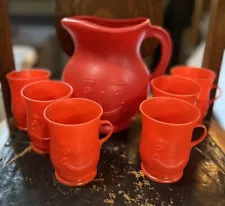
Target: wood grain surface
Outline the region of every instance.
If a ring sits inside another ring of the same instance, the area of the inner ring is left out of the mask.
[[[10,71],[15,69],[14,66],[14,62],[12,50],[12,44],[10,26],[8,16],[8,1],[6,0],[0,0],[0,83],[1,81],[3,95],[6,112],[8,118],[12,116],[11,109],[11,103],[10,92],[7,80],[6,79],[6,73]]]
[[[210,123],[208,131],[210,135],[215,142],[223,152],[224,154],[225,152],[225,133],[224,129],[223,129],[218,121],[214,118],[213,117]]]
[[[225,47],[225,31],[224,27],[225,23],[225,1],[223,0],[211,0],[211,4],[210,21],[208,31],[204,56],[203,63],[203,67],[209,68],[210,69],[216,72],[217,76],[217,78],[216,82],[218,81],[218,77],[219,77],[223,54]],[[209,134],[210,134],[212,138],[224,153],[225,153],[225,132],[224,130],[219,123],[219,122],[214,119],[213,119],[210,125],[209,130]],[[223,95],[225,95],[224,92],[223,90]],[[213,95],[214,97],[215,93],[215,91]]]
[[[205,54],[204,52],[203,66],[207,68],[211,69],[217,73],[217,75],[219,75],[221,63],[222,63],[222,58],[225,47],[225,27],[224,29],[225,21],[225,1],[223,0],[212,0],[211,3],[210,21],[208,31],[206,43]]]

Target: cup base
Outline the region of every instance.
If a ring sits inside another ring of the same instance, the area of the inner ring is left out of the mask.
[[[37,153],[42,155],[46,155],[49,154],[49,151],[45,150],[42,150],[34,146],[34,144],[31,144],[33,151]]]
[[[57,180],[61,183],[68,186],[81,186],[87,184],[92,181],[95,177],[97,173],[97,170],[96,170],[92,173],[91,173],[88,175],[82,178],[82,180],[72,181],[64,180],[66,179],[62,178],[55,170],[55,175]]]
[[[18,126],[17,124],[17,128],[21,131],[27,131],[27,127]]]
[[[183,174],[183,171],[175,176],[168,178],[164,178],[156,177],[153,175],[148,171],[146,169],[143,164],[142,162],[141,165],[141,169],[145,176],[151,180],[156,181],[154,182],[165,183],[173,183],[178,181],[182,178]]]
[[[121,122],[117,124],[113,124],[113,133],[117,133],[129,128],[130,125],[132,120],[130,119],[124,122]],[[99,132],[102,134],[107,134],[110,130],[110,126],[108,125],[102,125],[100,128]]]

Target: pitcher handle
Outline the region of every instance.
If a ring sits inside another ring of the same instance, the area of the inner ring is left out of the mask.
[[[113,125],[111,124],[112,123],[107,120],[101,120],[100,123],[100,125],[107,124],[110,126],[110,129],[107,135],[103,138],[99,140],[101,145],[107,141],[112,134],[113,132]]]
[[[204,129],[204,131],[202,135],[198,140],[191,142],[191,148],[192,148],[203,141],[207,135],[207,131],[206,127],[202,124],[198,124],[196,127],[196,128],[200,128],[199,127]]]
[[[149,25],[146,35],[145,39],[153,37],[159,40],[161,45],[161,58],[154,72],[150,77],[150,81],[155,77],[163,74],[165,71],[169,63],[171,57],[172,49],[172,42],[169,33],[165,30],[160,27],[151,25]]]
[[[217,96],[213,99],[209,101],[209,103],[210,105],[219,98],[220,98],[220,97],[222,94],[222,90],[219,86],[215,85],[212,85],[211,90],[214,89],[218,89],[219,93],[218,96]]]

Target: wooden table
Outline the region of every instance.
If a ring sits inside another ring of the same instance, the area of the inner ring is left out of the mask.
[[[49,156],[42,156],[31,151],[26,154],[7,166],[6,165],[14,156],[22,151],[30,145],[27,134],[14,129],[11,136],[0,149],[0,200],[1,206],[64,206],[62,205],[70,206],[74,205],[78,206],[95,205],[93,206],[113,205],[117,206],[124,205],[138,205],[142,206],[153,205],[175,205],[176,206],[189,205],[214,205],[219,206],[225,205],[225,156],[211,137],[213,134],[215,122],[205,121],[210,127],[210,135],[200,144],[192,150],[189,163],[185,169],[183,178],[178,182],[174,184],[159,184],[147,179],[140,170],[140,161],[138,148],[141,128],[140,116],[134,118],[130,129],[118,134],[112,136],[109,141],[104,144],[101,151],[101,158],[98,167],[98,174],[94,181],[82,187],[68,187],[60,184],[56,179],[54,175],[54,171]],[[201,131],[197,130],[193,134],[193,139],[200,136]]]
[[[191,151],[190,160],[184,172],[184,176],[179,182],[172,184],[159,184],[147,179],[140,170],[139,146],[139,142],[141,127],[140,117],[138,115],[133,121],[130,129],[118,134],[112,136],[108,142],[102,146],[101,157],[98,167],[98,174],[94,181],[83,187],[67,187],[58,183],[54,176],[54,171],[49,156],[41,156],[31,151],[25,154],[12,163],[7,165],[10,160],[17,154],[21,153],[30,143],[27,134],[13,128],[11,136],[3,141],[0,148],[0,206],[56,206],[71,205],[81,206],[92,205],[96,206],[109,205],[113,205],[117,206],[124,205],[138,205],[142,206],[153,205],[174,205],[180,206],[184,205],[193,206],[212,205],[221,206],[225,205],[225,155],[217,145],[225,145],[222,142],[224,133],[219,127],[217,122],[210,118],[206,123],[209,128],[209,136],[200,144]],[[5,48],[0,49],[0,54],[7,58],[1,58],[0,66],[1,70],[1,81],[7,86],[4,76],[6,71],[14,68],[13,64],[10,38],[7,39]],[[215,27],[213,35],[209,35],[205,59],[210,59],[208,53],[213,52],[216,56],[217,54],[211,45],[223,45],[219,42],[210,41],[220,34],[219,23],[214,24],[216,18],[212,18],[210,28]],[[221,0],[216,0],[212,11],[220,10],[216,16],[222,17],[222,9],[225,5]],[[6,27],[1,27],[2,33],[0,40],[5,40],[5,36],[9,37],[10,30]],[[8,88],[4,87],[6,103],[9,112],[9,95]],[[9,24],[6,13],[0,13],[3,17],[0,25]],[[0,1],[2,6],[1,9],[6,12],[6,1]],[[196,130],[193,135],[193,139],[199,136],[202,131]],[[214,63],[213,69],[217,70],[217,64]],[[212,65],[206,62],[205,66]]]

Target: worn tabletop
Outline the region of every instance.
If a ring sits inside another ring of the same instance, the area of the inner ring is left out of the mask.
[[[178,182],[173,184],[159,184],[147,179],[140,170],[139,143],[141,128],[141,122],[138,116],[133,121],[130,129],[118,134],[114,135],[102,146],[101,153],[101,158],[98,167],[98,174],[94,181],[82,187],[70,187],[60,184],[56,179],[54,175],[54,169],[51,163],[49,156],[42,156],[37,154],[32,151],[28,152],[10,164],[6,165],[15,155],[20,153],[30,145],[27,134],[17,130],[13,131],[11,136],[0,150],[0,206],[53,206],[86,206],[90,205],[94,206],[113,205],[117,206],[124,205],[139,205],[143,206],[152,205],[175,205],[179,206],[186,205],[190,206],[193,205],[200,206],[204,205],[215,206],[225,205],[225,156],[214,142],[210,136],[191,151],[190,161],[185,169],[183,178]],[[201,131],[196,130],[193,135],[193,139],[200,135]]]

